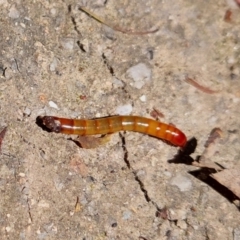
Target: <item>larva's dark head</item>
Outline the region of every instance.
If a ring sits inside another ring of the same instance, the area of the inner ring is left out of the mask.
[[[58,123],[60,122],[56,120],[55,117],[49,116],[38,116],[36,121],[38,125],[44,128],[47,128],[45,129],[52,132],[59,133],[61,130],[61,124]]]

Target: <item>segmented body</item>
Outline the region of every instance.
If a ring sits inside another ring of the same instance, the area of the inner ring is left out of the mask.
[[[122,130],[127,131],[133,131],[142,133],[150,135],[154,137],[162,139],[167,141],[175,146],[184,147],[187,141],[185,134],[177,128],[173,126],[154,120],[143,117],[137,116],[114,116],[96,119],[91,120],[77,119],[73,119],[61,118],[53,116],[44,116],[40,117],[43,124],[46,128],[53,132],[67,134],[83,135],[88,135],[105,134],[117,132]]]

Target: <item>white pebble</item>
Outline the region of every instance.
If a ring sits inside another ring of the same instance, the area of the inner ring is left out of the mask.
[[[15,19],[19,18],[20,14],[18,10],[16,8],[14,4],[10,9],[8,15],[10,18]]]
[[[113,87],[115,88],[119,88],[124,87],[124,85],[123,81],[122,81],[115,77],[114,76],[112,81],[113,83]]]
[[[234,229],[233,232],[233,239],[236,240],[240,239],[240,228],[238,227]]]
[[[192,187],[192,183],[190,179],[186,177],[179,174],[177,176],[173,177],[170,184],[173,185],[177,186],[180,190],[180,191],[184,192],[185,191],[189,191]]]
[[[43,200],[40,200],[38,203],[38,207],[43,208],[49,208],[50,206],[50,205],[47,201]]]
[[[101,116],[101,112],[100,114],[99,112],[95,114],[96,119],[97,118],[100,118]]]
[[[50,71],[53,72],[55,71],[58,64],[58,60],[55,56],[54,59],[53,59],[51,64],[50,65]]]
[[[125,104],[127,105],[118,106],[115,112],[116,114],[121,115],[127,115],[131,114],[131,113],[133,109],[131,104]]]
[[[128,69],[126,73],[129,77],[133,79],[134,82],[130,84],[134,87],[138,89],[141,89],[149,80],[150,82],[151,76],[151,70],[147,65],[143,63],[140,63]]]
[[[64,185],[65,184],[61,183],[59,179],[55,179],[54,181],[55,187],[57,190],[57,191],[61,191],[63,189]]]
[[[29,116],[30,116],[31,112],[31,110],[30,109],[26,107],[24,111],[23,112],[24,115]]]
[[[50,13],[54,16],[55,16],[57,12],[56,8],[52,8],[50,11]]]
[[[62,37],[61,42],[62,47],[68,50],[72,50],[74,46],[74,39],[72,38],[63,38]]]
[[[123,217],[122,215],[123,220],[126,220],[130,219],[132,214],[131,211],[127,210],[123,212]]]
[[[146,102],[146,95],[142,95],[140,98],[140,99],[142,102]]]
[[[20,23],[20,25],[22,28],[26,28],[26,25],[24,23]]]
[[[59,110],[59,108],[56,103],[52,102],[54,101],[49,101],[49,106],[58,110]]]

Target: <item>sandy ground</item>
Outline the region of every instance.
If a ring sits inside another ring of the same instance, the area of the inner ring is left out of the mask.
[[[240,95],[240,12],[233,1],[172,0],[166,1],[153,0],[85,1],[20,1],[0,0],[1,30],[0,127],[7,127],[7,132],[3,141],[0,168],[0,221],[1,239],[79,239],[83,240],[102,239],[139,239],[144,240],[167,239],[240,239],[240,226],[239,211],[233,199],[227,197],[220,191],[191,174],[200,169],[185,163],[176,164],[168,162],[177,154],[179,149],[144,134],[129,132],[121,133],[125,141],[125,147],[119,133],[113,134],[108,143],[95,149],[81,149],[65,135],[46,132],[35,123],[38,115],[53,115],[72,118],[93,118],[123,113],[148,117],[154,107],[164,115],[160,120],[177,126],[190,138],[194,136],[198,143],[193,159],[202,154],[208,135],[213,128],[218,127],[222,130],[222,139],[217,142],[211,160],[229,169],[240,169],[239,133]],[[83,6],[112,24],[137,31],[142,31],[158,29],[156,33],[141,35],[124,34],[103,25],[78,9]],[[209,95],[184,81],[188,76],[203,86],[218,92]],[[229,8],[232,14],[227,21],[223,18]]]

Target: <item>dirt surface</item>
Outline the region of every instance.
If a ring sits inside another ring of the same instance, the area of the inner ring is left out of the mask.
[[[239,133],[240,99],[240,12],[234,1],[171,0],[167,1],[152,0],[86,1],[13,1],[1,0],[1,29],[0,128],[7,127],[0,157],[0,213],[1,239],[79,239],[83,240],[102,239],[139,239],[143,240],[168,239],[240,239],[240,221],[237,200],[200,178],[201,169],[183,162],[179,164],[168,162],[178,153],[178,149],[159,140],[140,133],[129,132],[112,134],[111,139],[108,143],[95,149],[80,149],[67,135],[46,132],[35,123],[38,115],[53,115],[72,118],[93,118],[119,114],[141,115],[148,118],[154,107],[163,114],[161,121],[177,125],[189,138],[196,137],[198,144],[193,159],[202,154],[209,133],[216,127],[222,129],[222,138],[216,144],[211,160],[228,169],[240,169]],[[79,9],[83,6],[108,22],[121,28],[136,31],[159,30],[151,34],[125,34],[114,30],[98,22]],[[200,85],[217,92],[206,93],[185,81],[189,77]],[[227,9],[229,13],[224,19]]]

